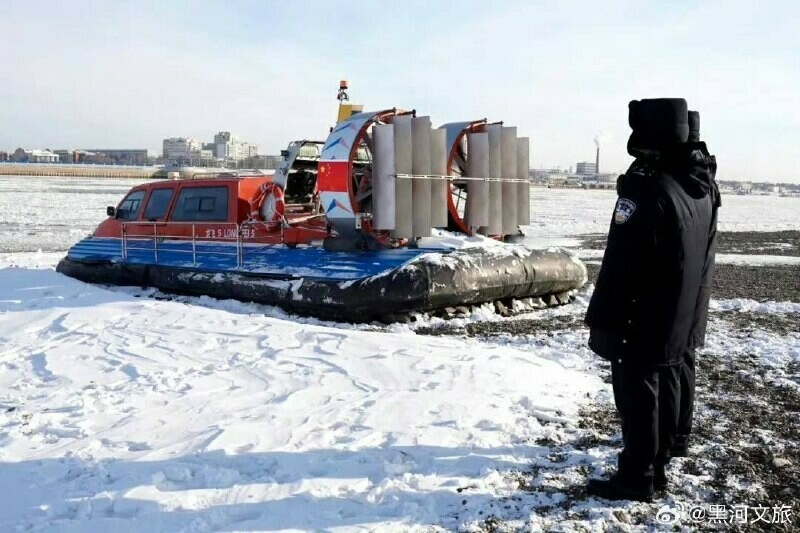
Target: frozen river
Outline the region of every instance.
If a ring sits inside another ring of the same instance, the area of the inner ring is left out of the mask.
[[[138,181],[127,179],[97,179],[9,177],[0,177],[0,252],[45,251],[64,251],[75,242],[94,230],[95,226],[106,217],[105,208],[109,205],[117,205],[123,196]]]
[[[126,192],[138,182],[128,179],[99,179],[0,177],[0,252],[63,251],[93,230],[98,223],[104,219],[106,205],[116,205]],[[615,191],[533,188],[531,203],[532,222],[525,232],[536,238],[553,239],[561,237],[606,232],[616,197]],[[725,231],[773,231],[787,229],[800,230],[800,199],[769,196],[724,196],[719,227]]]
[[[532,188],[531,226],[526,233],[551,237],[567,235],[578,235],[606,233],[616,199],[616,192],[612,190],[592,190]],[[800,230],[800,198],[794,198],[771,196],[755,196],[723,195],[723,207],[720,212],[719,227],[721,231],[767,231]]]
[[[592,499],[577,502],[588,514],[565,512],[566,493],[598,474],[616,457],[616,446],[577,447],[597,434],[581,425],[582,407],[611,404],[611,394],[579,324],[593,288],[587,284],[573,304],[509,319],[577,326],[487,338],[415,334],[417,325],[347,325],[289,316],[275,308],[207,298],[156,299],[148,289],[93,286],[54,273],[53,266],[72,243],[89,233],[135,182],[126,180],[0,178],[0,297],[0,492],[0,531],[303,531],[480,531],[487,516],[496,515],[514,530],[602,530],[607,525],[655,516],[656,507],[608,506]],[[581,243],[569,236],[606,232],[615,199],[615,192],[533,189],[531,241]],[[726,229],[800,229],[800,200],[769,197],[726,197],[721,224]],[[798,360],[800,338],[766,332],[740,339],[734,329],[715,329],[709,343],[717,353],[761,360],[778,367]],[[798,302],[730,301],[714,301],[715,308],[786,316],[800,313]],[[707,490],[700,479],[682,474],[676,481],[687,501],[698,501]],[[504,320],[485,307],[449,324]],[[520,491],[520,476],[533,466],[551,468],[545,476],[524,475],[538,490]],[[420,324],[435,325],[438,319],[428,317]]]

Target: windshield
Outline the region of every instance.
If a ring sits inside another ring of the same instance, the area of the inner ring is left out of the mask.
[[[144,189],[131,192],[122,202],[117,209],[117,218],[121,220],[133,220],[137,218],[138,212],[145,194]]]

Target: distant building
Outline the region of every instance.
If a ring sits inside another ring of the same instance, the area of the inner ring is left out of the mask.
[[[231,150],[232,144],[238,143],[238,139],[229,132],[221,131],[214,135],[215,157],[219,159],[227,159],[231,157]]]
[[[589,189],[610,189],[616,186],[617,174],[595,174],[593,175],[582,175],[578,177],[582,178],[583,187]]]
[[[73,163],[77,162],[75,159],[75,154],[76,150],[67,150],[64,149],[60,150],[54,150],[53,153],[59,156],[59,162],[64,163]]]
[[[800,197],[800,183],[796,183],[780,182],[780,183],[724,180],[718,180],[719,189],[724,194],[738,194],[743,195],[747,194],[788,196],[795,197]]]
[[[588,175],[593,175],[597,174],[597,167],[596,163],[592,162],[578,162],[576,166],[576,174],[581,176]]]
[[[163,140],[163,150],[162,157],[158,159],[166,164],[210,166],[216,165],[241,168],[249,161],[258,157],[258,146],[242,141],[235,135],[227,131],[219,131],[214,136],[213,143],[203,143],[192,137],[176,137]]]
[[[243,160],[243,166],[247,168],[270,169],[277,169],[279,166],[282,159],[281,155],[255,155]]]
[[[255,157],[259,155],[258,150],[258,146],[253,144],[245,143],[246,158],[247,157]]]
[[[149,154],[148,149],[103,149],[89,148],[84,151],[90,152],[107,159],[113,164],[122,165],[143,166],[148,164]]]
[[[198,140],[191,137],[176,137],[163,140],[163,156],[165,161],[176,164],[194,164],[199,163],[201,156],[201,144]]]
[[[26,150],[22,148],[18,148],[10,157],[11,161],[29,163],[58,163],[60,159],[58,155],[49,150]]]
[[[237,162],[254,157],[258,155],[258,146],[242,141],[236,136],[227,131],[221,131],[214,135],[214,154],[217,159]]]
[[[59,155],[60,162],[64,163],[105,164],[124,165],[137,166],[143,166],[149,164],[150,156],[148,150],[144,149],[64,149],[54,151],[55,154]]]
[[[8,152],[4,151],[0,151],[0,162],[5,162],[9,161],[10,156]]]
[[[198,153],[199,157],[199,161],[202,166],[208,166],[213,162],[214,158],[214,154],[213,150],[209,149],[201,149]]]
[[[282,156],[278,155],[266,155],[264,156],[257,156],[263,159],[264,166],[259,168],[272,169],[278,169],[282,160]]]
[[[549,184],[551,183],[565,180],[568,175],[567,171],[559,168],[555,168],[553,169],[531,169],[529,173],[532,182],[542,184]]]

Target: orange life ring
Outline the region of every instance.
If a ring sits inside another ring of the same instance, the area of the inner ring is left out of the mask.
[[[250,203],[251,210],[250,215],[250,220],[262,220],[267,223],[268,229],[274,229],[280,226],[284,219],[285,205],[284,192],[281,186],[271,181],[260,186]]]

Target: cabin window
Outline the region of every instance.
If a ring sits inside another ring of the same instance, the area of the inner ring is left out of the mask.
[[[135,220],[137,217],[139,209],[145,194],[144,189],[131,192],[122,202],[117,209],[117,214],[116,218],[120,220]]]
[[[156,220],[163,219],[166,214],[168,208],[174,191],[173,188],[161,188],[152,190],[144,212],[143,218],[146,220]]]
[[[228,221],[228,187],[186,187],[181,190],[171,217],[172,221]]]

